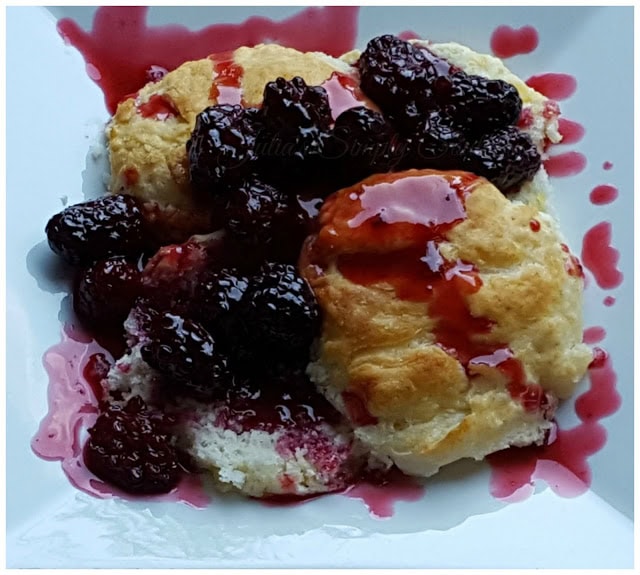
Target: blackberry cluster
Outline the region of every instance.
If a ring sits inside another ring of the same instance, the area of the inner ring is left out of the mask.
[[[540,164],[540,156],[528,135],[514,128],[523,106],[517,91],[510,83],[467,74],[451,66],[422,47],[418,47],[393,36],[381,36],[370,41],[358,62],[363,91],[379,105],[403,139],[405,144],[399,166],[404,169],[409,167],[456,168],[469,170],[488,179],[505,193],[533,176]],[[509,146],[516,150],[508,153]]]

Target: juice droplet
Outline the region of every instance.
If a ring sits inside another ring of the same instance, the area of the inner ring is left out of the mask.
[[[540,75],[532,76],[525,82],[528,86],[548,97],[557,100],[561,100],[569,98],[576,90],[577,86],[577,82],[575,78],[569,74],[557,73],[549,73]]]
[[[549,176],[554,177],[567,177],[575,175],[583,171],[587,163],[586,157],[578,152],[573,151],[551,156],[544,161],[543,165]]]
[[[501,58],[507,58],[521,54],[527,54],[532,52],[537,48],[539,39],[537,31],[533,26],[524,26],[517,29],[502,25],[495,29],[490,40],[491,49],[494,55]]]
[[[562,140],[559,144],[573,144],[579,142],[584,137],[585,129],[580,123],[563,118],[559,118],[559,131],[562,136]]]
[[[590,345],[601,342],[606,336],[606,331],[603,327],[599,326],[594,326],[584,330],[583,335],[583,343]]]
[[[609,204],[616,200],[618,196],[618,190],[615,186],[609,185],[599,185],[594,188],[591,192],[589,198],[592,204],[597,205],[604,205]]]
[[[611,222],[601,222],[588,230],[583,238],[582,253],[581,259],[585,267],[591,272],[595,279],[598,286],[604,289],[611,289],[617,287],[622,283],[623,275],[616,267],[619,259],[619,252],[611,246]]]

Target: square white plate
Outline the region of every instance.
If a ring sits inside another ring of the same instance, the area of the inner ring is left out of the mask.
[[[70,16],[89,29],[94,8],[13,8],[7,10],[7,554],[9,567],[520,567],[631,567],[633,563],[633,177],[633,8],[452,8],[360,8],[357,47],[375,35],[410,30],[435,41],[460,41],[479,51],[489,53],[491,32],[499,25],[536,27],[540,44],[534,52],[509,59],[507,65],[524,78],[545,72],[566,72],[577,78],[577,92],[561,106],[565,116],[585,125],[585,138],[565,150],[579,150],[587,159],[587,167],[574,177],[554,179],[554,204],[571,247],[578,255],[585,231],[602,220],[613,222],[613,245],[621,252],[618,267],[624,275],[623,285],[612,291],[600,290],[590,276],[586,293],[585,326],[603,326],[608,334],[602,344],[612,356],[623,401],[620,410],[603,421],[609,436],[605,447],[589,459],[593,473],[592,490],[576,498],[560,498],[541,482],[534,495],[519,503],[507,504],[490,497],[488,466],[455,464],[428,482],[425,498],[415,503],[397,503],[395,516],[386,520],[374,519],[360,501],[331,495],[295,507],[275,508],[237,498],[217,497],[204,511],[169,503],[148,504],[95,499],[72,488],[57,463],[37,459],[29,443],[47,409],[47,377],[41,362],[44,351],[60,339],[59,310],[67,305],[64,280],[58,275],[45,241],[43,228],[51,215],[101,189],[100,173],[90,152],[108,117],[99,88],[88,78],[82,58],[74,48],[65,46],[56,30],[56,17]],[[195,29],[211,23],[238,23],[255,14],[279,20],[296,12],[299,7],[203,8],[151,8],[150,24],[181,23]],[[616,202],[601,207],[589,203],[589,192],[598,184],[614,184],[620,192]],[[570,402],[560,412],[560,421],[569,425],[577,421]],[[616,304],[608,308],[602,303],[606,295],[616,296]],[[602,170],[605,160],[614,163],[610,171]]]

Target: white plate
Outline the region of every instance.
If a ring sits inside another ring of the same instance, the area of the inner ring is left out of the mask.
[[[632,342],[633,272],[632,88],[633,8],[361,8],[357,46],[376,34],[410,29],[436,41],[456,40],[488,53],[491,33],[498,25],[532,25],[539,31],[540,45],[533,53],[512,58],[507,64],[523,78],[543,72],[567,72],[577,77],[578,91],[561,105],[566,116],[585,125],[587,135],[573,147],[587,156],[588,166],[577,176],[555,180],[555,205],[571,247],[579,253],[584,231],[603,219],[613,222],[613,243],[621,252],[619,267],[625,278],[619,289],[604,293],[591,279],[586,294],[586,324],[606,327],[605,347],[613,359],[623,406],[603,423],[609,432],[606,446],[590,459],[593,472],[592,490],[572,500],[559,497],[542,483],[534,494],[522,503],[507,504],[490,497],[486,465],[454,465],[429,482],[423,501],[397,504],[395,516],[384,521],[371,517],[361,501],[331,495],[293,508],[268,508],[247,500],[217,497],[208,509],[196,510],[180,504],[147,504],[95,499],[72,488],[57,463],[42,461],[31,452],[29,442],[47,408],[47,378],[41,363],[43,352],[60,338],[59,310],[65,306],[63,282],[45,245],[43,227],[50,216],[62,208],[61,197],[75,204],[101,185],[90,150],[107,118],[101,92],[85,73],[84,62],[76,50],[64,45],[56,31],[56,17],[69,14],[88,28],[93,9],[67,7],[48,10],[41,8],[9,8],[7,23],[7,357],[7,553],[9,567],[623,567],[633,566],[633,397]],[[240,22],[253,13],[278,19],[296,12],[294,7],[150,9],[151,23],[177,22],[196,27],[218,22]],[[588,203],[589,190],[604,182],[617,186],[621,194],[613,204],[598,207]],[[561,423],[576,421],[570,403],[560,412]],[[603,306],[604,295],[616,296],[614,307]],[[615,164],[611,172],[601,169],[606,160]]]

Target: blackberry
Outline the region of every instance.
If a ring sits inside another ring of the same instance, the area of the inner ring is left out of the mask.
[[[240,301],[248,286],[248,278],[239,273],[236,268],[223,268],[222,270],[205,272],[196,286],[191,309],[191,315],[203,323],[210,331],[214,331],[235,312]]]
[[[97,262],[83,272],[75,286],[73,297],[73,304],[74,310],[85,326],[96,328],[121,328],[123,323],[141,292],[141,275],[136,265],[129,262],[120,255]]]
[[[230,196],[226,208],[227,220],[226,227],[236,238],[247,244],[257,246],[263,246],[272,242],[277,230],[287,225],[291,219],[295,219],[294,207],[287,194],[253,176],[241,184]]]
[[[262,114],[265,125],[285,137],[295,137],[299,135],[300,130],[314,128],[327,130],[330,126],[332,119],[328,96],[324,88],[320,86],[308,86],[302,77],[297,76],[288,81],[281,77],[265,85],[263,96]]]
[[[298,355],[303,356],[308,350],[319,329],[319,308],[312,290],[293,265],[277,263],[265,263],[259,274],[253,278],[241,301],[240,310],[240,317],[246,329],[244,345],[264,356],[268,356],[272,362],[279,358]]]
[[[502,80],[490,79],[461,72],[457,72],[448,77],[439,78],[433,85],[433,93],[439,106],[458,123],[465,132],[471,135],[481,135],[516,123],[520,115],[522,104],[519,94],[514,86]]]
[[[227,365],[227,358],[219,351],[218,346],[209,332],[198,322],[164,311],[151,319],[147,340],[140,349],[143,360],[163,375],[168,386],[176,393],[182,393],[206,400],[216,396],[222,386],[228,384],[232,377]]]
[[[404,140],[405,145],[399,167],[406,168],[421,168],[452,169],[459,167],[466,150],[468,144],[462,132],[454,126],[453,121],[437,111],[433,111],[422,119],[416,126],[416,131]]]
[[[171,422],[163,415],[149,410],[140,396],[135,396],[123,407],[113,404],[100,414],[93,427],[88,430],[89,438],[85,445],[83,453],[85,464],[90,471],[100,478],[131,494],[157,494],[170,492],[180,480],[181,470],[177,463],[177,453],[172,444],[172,438],[170,430]]]
[[[70,206],[52,217],[47,224],[45,230],[49,245],[53,251],[73,266],[85,266],[102,259],[117,255],[126,256],[139,256],[147,247],[145,224],[137,199],[130,195],[117,194]]]
[[[189,163],[189,171],[191,183],[194,189],[200,192],[217,193],[222,189],[240,180],[253,170],[256,157],[255,151],[256,139],[256,122],[257,112],[238,105],[225,105],[210,106],[197,115],[194,129],[186,145]]]
[[[435,79],[450,72],[452,68],[448,63],[434,55],[425,48],[415,46],[393,35],[384,35],[371,40],[358,60],[362,90],[387,114],[399,113],[408,106],[423,108],[428,105],[431,95],[430,86]]]
[[[326,142],[329,136],[328,132],[332,119],[327,93],[321,86],[308,86],[302,78],[296,77],[289,81],[281,77],[266,84],[263,96],[262,116],[264,124],[259,140],[259,154],[265,158],[261,165],[278,181],[284,168],[286,179],[298,175],[309,174],[310,162],[320,162],[323,156]],[[306,160],[303,168],[301,163]]]
[[[463,162],[464,168],[478,175],[485,177],[503,192],[509,192],[534,176],[541,164],[541,157],[535,145],[529,136],[514,126],[510,126],[489,134],[480,139],[471,146],[465,155]]]
[[[331,157],[337,159],[343,174],[343,186],[355,183],[370,174],[388,172],[393,166],[396,159],[394,155],[394,144],[396,137],[394,130],[380,113],[364,107],[355,107],[342,112],[336,119],[329,147]]]

